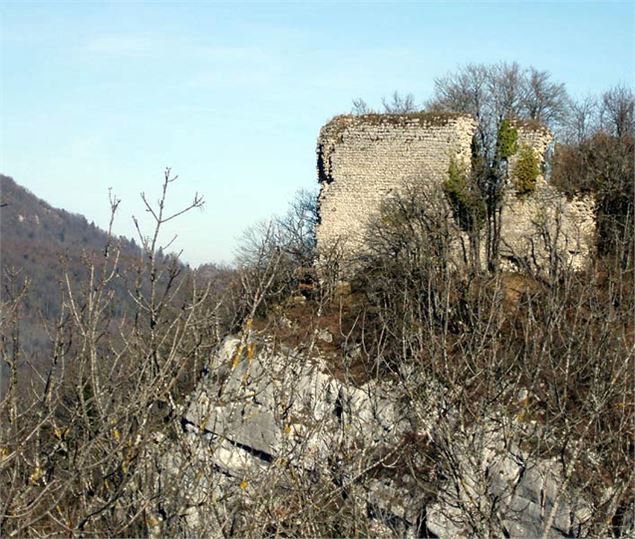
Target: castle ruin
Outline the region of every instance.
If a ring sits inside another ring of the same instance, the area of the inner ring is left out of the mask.
[[[317,146],[318,179],[320,183],[319,208],[320,222],[317,229],[318,253],[337,248],[345,257],[353,257],[363,249],[367,227],[378,214],[384,201],[397,194],[407,184],[421,185],[423,189],[440,189],[447,178],[451,161],[470,165],[472,140],[477,127],[476,121],[469,115],[441,113],[413,113],[399,115],[387,114],[349,115],[336,117],[321,129]],[[499,256],[502,268],[515,269],[525,264],[540,272],[552,263],[555,252],[561,263],[578,270],[589,258],[595,235],[594,203],[589,197],[568,200],[539,174],[530,194],[519,192],[514,181],[519,161],[519,151],[507,159],[509,180],[503,191]],[[531,149],[541,167],[552,136],[548,129],[533,122],[512,122],[517,137],[517,148]]]

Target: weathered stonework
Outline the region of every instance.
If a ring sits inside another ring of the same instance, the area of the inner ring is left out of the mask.
[[[338,116],[322,128],[317,145],[318,177],[321,187],[319,200],[320,220],[317,231],[318,251],[324,254],[336,248],[347,257],[360,253],[368,225],[377,214],[383,201],[399,192],[400,187],[420,183],[423,188],[441,189],[452,159],[469,166],[472,140],[477,124],[471,116],[456,114],[419,114]],[[500,260],[503,269],[516,269],[529,266],[537,271],[551,271],[555,263],[579,269],[589,257],[595,232],[594,203],[590,197],[569,200],[546,182],[542,174],[538,175],[533,192],[522,194],[516,190],[515,179],[520,151],[508,158],[509,181],[503,192],[501,227]],[[545,154],[553,136],[547,128],[535,122],[513,121],[510,125],[518,131],[517,146],[519,150],[528,147],[534,152],[542,170]]]
[[[528,194],[519,194],[514,186],[515,174],[518,158],[518,152],[509,158],[508,166],[510,181],[505,190],[501,218],[501,243],[500,248],[501,266],[505,269],[516,269],[522,267],[543,273],[567,267],[571,269],[581,269],[589,258],[595,235],[595,218],[593,197],[587,196],[567,200],[565,195],[547,183],[542,173],[537,177],[535,192]],[[546,151],[553,138],[552,133],[545,127],[533,122],[517,122],[511,123],[518,131],[518,149],[526,145],[534,151],[542,168]]]
[[[366,227],[385,199],[394,194],[407,181],[415,180],[441,184],[447,175],[451,158],[466,162],[470,160],[470,146],[476,123],[470,116],[451,114],[373,115],[359,116],[338,116],[321,129],[318,144],[318,172],[321,189],[319,201],[320,221],[317,232],[318,244],[323,250],[338,245],[346,252],[354,252],[359,248]]]
[[[541,164],[544,160],[545,154],[549,145],[553,139],[553,134],[544,126],[536,122],[520,121],[516,120],[510,122],[511,127],[517,130],[518,135],[517,142],[518,149],[528,145],[536,154]],[[510,156],[508,162],[510,172],[512,176],[518,161],[518,151],[514,155]]]
[[[520,268],[528,268],[537,273],[548,273],[566,268],[577,270],[582,268],[589,259],[594,241],[595,227],[594,201],[592,197],[578,197],[570,201],[560,192],[543,181],[531,196],[518,197],[511,188],[507,193],[503,206],[501,225],[502,232],[501,236],[500,255],[502,268],[512,270]]]

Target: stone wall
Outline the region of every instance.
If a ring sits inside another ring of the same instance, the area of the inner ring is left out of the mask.
[[[501,241],[500,250],[501,264],[504,269],[528,268],[539,273],[545,273],[566,267],[573,269],[581,269],[589,258],[594,241],[595,229],[594,199],[589,196],[577,197],[569,201],[565,195],[550,185],[541,173],[537,179],[535,192],[528,194],[519,194],[515,187],[515,169],[518,162],[518,153],[510,157],[508,166],[510,181],[504,190],[501,220]],[[546,152],[554,137],[546,127],[534,122],[517,122],[511,123],[518,131],[518,148],[529,147],[534,151],[542,169]]]
[[[440,188],[447,175],[452,158],[469,166],[472,140],[477,124],[471,116],[456,114],[417,113],[400,115],[337,116],[320,130],[317,148],[318,178],[321,185],[319,200],[320,222],[317,229],[318,252],[324,254],[336,248],[345,255],[355,255],[361,250],[367,226],[379,210],[383,201],[398,192],[406,183],[419,182],[426,188]],[[500,257],[504,270],[530,266],[537,271],[550,271],[555,263],[580,268],[589,258],[595,235],[594,201],[590,197],[570,200],[547,183],[540,173],[533,193],[519,193],[515,187],[515,174],[519,152],[508,159],[509,181],[503,193]],[[546,150],[553,139],[549,129],[535,122],[513,121],[512,125],[518,132],[517,145],[519,150],[528,146],[533,150],[542,169]]]
[[[377,213],[383,200],[394,194],[404,182],[411,180],[441,184],[447,175],[450,159],[455,158],[468,163],[470,158],[470,146],[476,123],[470,116],[447,114],[373,115],[359,116],[338,116],[321,129],[317,147],[318,173],[321,189],[319,201],[320,221],[317,232],[318,244],[322,251],[338,244],[344,251],[350,252],[358,249],[365,229],[373,215]]]
[[[510,121],[510,126],[517,130],[518,135],[517,142],[518,149],[528,145],[537,155],[541,164],[543,163],[545,154],[549,145],[553,140],[553,135],[548,128],[534,121]],[[510,175],[513,176],[515,167],[518,160],[518,152],[509,158],[509,167]]]
[[[539,273],[549,272],[566,267],[577,270],[582,268],[591,255],[596,228],[594,207],[595,203],[592,197],[578,197],[568,201],[564,195],[549,185],[543,184],[530,197],[517,197],[512,191],[508,193],[503,208],[501,226],[502,230],[500,252],[502,268],[515,269],[521,267],[528,267]]]

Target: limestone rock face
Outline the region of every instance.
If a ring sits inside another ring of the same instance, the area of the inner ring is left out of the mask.
[[[370,382],[360,387],[345,384],[326,372],[328,367],[320,361],[309,362],[288,350],[274,352],[264,343],[258,342],[243,346],[239,339],[229,338],[223,345],[220,362],[231,367],[219,376],[209,376],[199,388],[184,417],[191,431],[203,432],[225,439],[237,447],[246,449],[266,460],[271,460],[290,449],[298,452],[298,444],[307,451],[304,455],[327,450],[343,428],[353,438],[356,432],[362,437],[385,441],[392,440],[406,428],[398,413],[398,404],[390,398],[391,387]],[[232,349],[230,360],[226,352]]]
[[[482,534],[491,535],[503,527],[510,538],[540,537],[561,485],[561,471],[556,461],[542,460],[525,463],[520,449],[508,441],[498,426],[510,421],[500,417],[461,427],[440,415],[445,393],[439,382],[416,378],[407,370],[400,374],[403,383],[374,380],[357,387],[330,374],[327,362],[318,358],[310,361],[295,351],[275,347],[264,338],[228,337],[209,362],[208,373],[191,398],[183,417],[184,437],[179,441],[160,439],[151,457],[158,469],[157,486],[172,493],[167,499],[178,500],[178,522],[163,523],[160,515],[174,512],[154,507],[151,534],[157,538],[168,533],[189,536],[224,537],[236,528],[257,537],[267,533],[258,523],[279,519],[292,522],[297,500],[314,492],[326,492],[326,500],[345,500],[366,526],[364,534],[394,537],[439,537],[444,539],[468,537],[466,522],[474,523],[474,515],[499,514],[499,528],[481,527]],[[584,504],[562,495],[548,537],[563,537],[583,531]],[[429,491],[430,475],[435,473],[410,450],[423,440],[431,441],[452,462],[453,472],[442,472],[448,479],[437,481],[436,492]],[[457,483],[450,480],[453,474],[461,480]]]

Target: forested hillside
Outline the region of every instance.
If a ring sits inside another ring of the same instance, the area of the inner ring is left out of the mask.
[[[85,282],[88,277],[90,263],[96,263],[104,258],[104,249],[109,241],[107,232],[101,229],[81,215],[54,208],[20,185],[11,177],[0,175],[0,257],[2,272],[2,293],[4,297],[11,296],[22,283],[28,281],[29,285],[22,306],[20,334],[21,348],[38,362],[50,354],[51,339],[46,332],[57,324],[60,313],[61,287],[67,287],[64,276],[68,274],[70,285]],[[142,250],[133,241],[122,237],[109,240],[119,248],[123,271],[131,271],[142,255]],[[119,308],[111,313],[115,318],[121,315],[121,310],[130,299],[121,287],[117,287],[118,302],[114,304]]]

